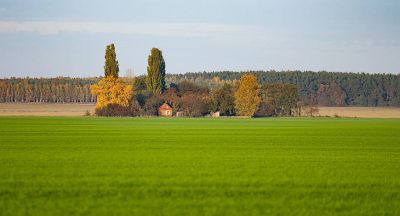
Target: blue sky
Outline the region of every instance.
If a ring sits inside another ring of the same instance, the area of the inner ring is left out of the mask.
[[[311,70],[344,71],[378,73],[400,73],[400,0],[269,0],[200,0],[194,1],[186,0],[133,0],[129,1],[77,0],[62,1],[46,0],[0,0],[0,77],[21,76],[39,77],[66,76],[99,76],[103,74],[104,54],[105,46],[110,43],[115,43],[120,64],[120,74],[124,75],[126,69],[132,68],[136,75],[146,73],[147,56],[153,46],[162,49],[166,61],[167,73],[179,73],[201,71],[233,70],[237,71],[254,70]]]

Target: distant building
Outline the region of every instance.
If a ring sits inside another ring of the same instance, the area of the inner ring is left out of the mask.
[[[179,111],[181,112],[176,112],[176,117],[184,117],[185,115],[183,111]]]
[[[159,116],[170,117],[172,117],[172,107],[166,103],[165,103],[159,107],[159,113],[158,111]]]
[[[211,117],[220,117],[220,111],[216,111],[218,112],[212,112],[210,113]]]

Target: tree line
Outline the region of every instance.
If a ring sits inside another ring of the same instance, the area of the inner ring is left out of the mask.
[[[232,104],[226,108],[231,101],[220,102],[220,100],[234,97],[233,92],[237,90],[242,76],[249,73],[255,75],[257,83],[260,87],[259,93],[261,97],[259,107],[263,107],[268,98],[276,98],[281,93],[287,91],[294,95],[294,88],[297,92],[298,105],[343,106],[400,106],[400,75],[386,74],[348,73],[297,71],[266,71],[232,72],[228,71],[216,72],[207,72],[176,74],[165,74],[165,62],[161,50],[153,47],[148,58],[147,74],[133,78],[119,78],[119,65],[114,44],[110,44],[106,48],[104,71],[104,77],[112,77],[120,81],[107,80],[116,84],[133,86],[131,96],[135,98],[142,110],[142,114],[154,113],[156,105],[167,98],[172,105],[174,99],[176,110],[185,110],[190,113],[202,106],[190,109],[188,101],[199,101],[206,100],[207,109],[203,109],[202,113],[212,111],[216,111],[218,106],[224,107],[223,112],[229,115],[233,114]],[[104,78],[101,77],[81,78],[58,77],[54,78],[13,78],[0,79],[0,102],[31,102],[54,103],[97,103],[99,92],[94,91],[90,88]],[[286,114],[288,109],[282,107],[273,111],[279,115]],[[268,107],[277,102],[269,100]],[[153,109],[151,104],[144,103],[149,100],[154,103]],[[281,89],[273,95],[274,89]],[[212,99],[213,95],[219,99]],[[179,106],[188,106],[183,109]],[[101,83],[106,85],[105,80]],[[233,93],[228,96],[228,92]]]
[[[261,85],[266,83],[269,84],[281,83],[292,84],[297,87],[301,100],[308,104],[317,104],[321,106],[400,106],[400,75],[384,74],[348,73],[285,71],[287,72],[265,71],[256,71],[251,73],[256,75],[258,81]],[[101,78],[97,77],[87,78],[73,78],[67,77],[45,78],[17,78],[14,77],[6,79],[0,79],[0,103],[7,102],[32,102],[55,103],[96,103],[96,96],[90,93],[90,86],[98,82]],[[209,88],[211,90],[215,89],[226,84],[234,85],[240,78],[244,72],[202,72],[200,73],[172,74],[165,74],[165,86],[185,80],[200,86]],[[135,79],[123,78],[133,84]],[[146,76],[139,76],[135,78],[139,81]],[[139,89],[146,85],[146,82],[142,82],[142,86],[138,85]]]
[[[31,102],[42,103],[96,103],[96,96],[93,95],[90,90],[90,86],[98,82],[99,78],[71,78],[67,77],[47,78],[17,78],[13,77],[8,79],[0,79],[0,103],[9,102],[7,103],[18,102],[27,103]]]
[[[323,72],[315,72],[307,71],[303,72],[299,71],[249,71],[256,75],[257,79],[260,84],[268,84],[283,83],[292,84],[297,87],[301,100],[308,104],[317,104],[321,106],[400,106],[400,75],[388,74],[347,73],[331,72],[321,71]],[[240,79],[241,75],[249,72],[236,72],[225,71],[221,72],[205,72],[178,74],[171,74],[166,76],[166,83],[177,82],[181,80],[189,80],[199,85],[208,86],[212,88],[220,83],[233,82]]]

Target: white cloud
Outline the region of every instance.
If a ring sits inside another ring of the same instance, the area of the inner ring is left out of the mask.
[[[69,22],[47,21],[26,21],[22,22],[10,21],[0,21],[0,33],[21,32],[28,32],[42,34],[57,34],[65,32],[72,33],[110,33],[133,34],[138,34],[158,36],[198,37],[206,37],[224,35],[251,35],[263,30],[256,26],[219,24],[195,23],[135,23],[113,22]]]

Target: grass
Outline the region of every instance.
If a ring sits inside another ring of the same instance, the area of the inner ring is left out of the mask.
[[[0,215],[333,215],[400,215],[400,120],[382,119],[287,118],[257,119],[178,119],[156,118],[102,118],[80,117],[0,117]]]

